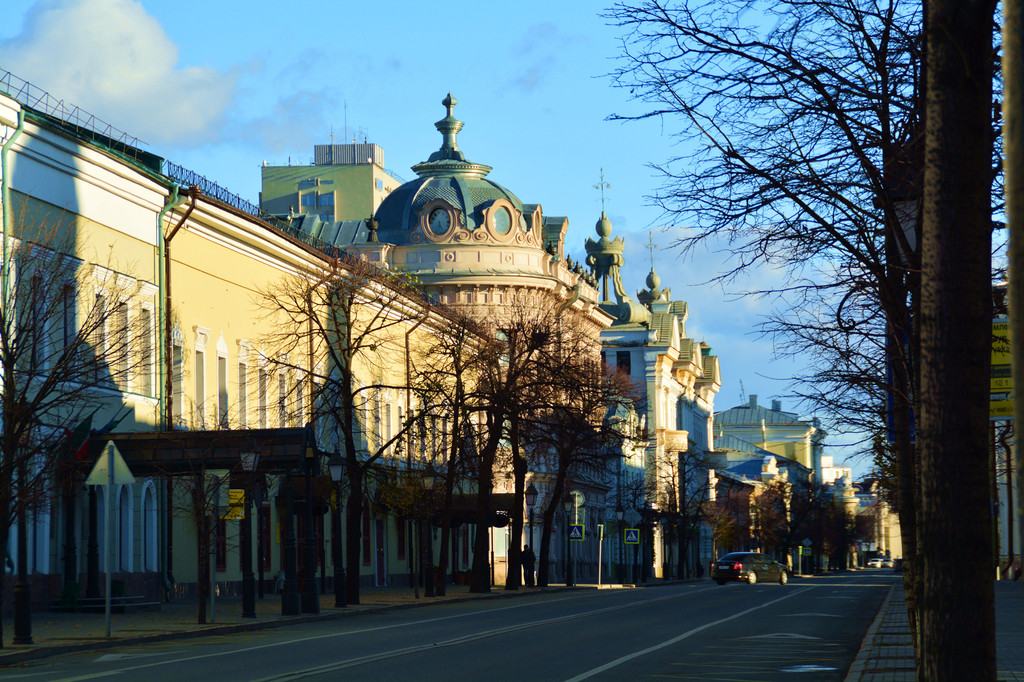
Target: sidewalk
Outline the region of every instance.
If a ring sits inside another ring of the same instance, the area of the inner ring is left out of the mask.
[[[32,617],[32,645],[12,645],[13,625],[11,617],[5,618],[3,624],[3,647],[0,651],[0,666],[72,652],[104,649],[129,644],[232,633],[279,627],[290,624],[349,617],[370,611],[411,608],[444,602],[454,602],[484,599],[501,599],[531,594],[558,592],[573,588],[556,585],[546,588],[533,588],[506,592],[502,586],[492,587],[490,593],[470,594],[468,586],[449,585],[445,597],[425,597],[421,589],[418,600],[411,588],[371,588],[360,591],[360,604],[335,608],[333,593],[320,596],[320,614],[304,614],[296,616],[282,616],[280,598],[274,594],[256,601],[256,618],[241,618],[241,597],[229,597],[216,600],[215,613],[207,606],[207,625],[198,625],[198,599],[186,599],[162,604],[159,609],[131,611],[125,614],[111,614],[111,638],[106,638],[106,619],[104,614],[33,612]]]
[[[915,682],[916,676],[913,649],[905,603],[903,584],[901,580],[894,585],[865,637],[860,650],[846,678],[846,682]],[[995,589],[997,679],[1024,682],[1024,582],[998,581],[994,583]]]

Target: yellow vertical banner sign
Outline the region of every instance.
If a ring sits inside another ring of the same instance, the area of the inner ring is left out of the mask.
[[[228,494],[228,508],[221,516],[222,519],[229,520],[240,520],[244,518],[245,489],[229,489]]]
[[[996,318],[993,322],[993,336],[991,357],[990,410],[990,418],[994,420],[1013,419],[1013,386],[1011,372],[1011,362],[1010,327],[1008,318]]]

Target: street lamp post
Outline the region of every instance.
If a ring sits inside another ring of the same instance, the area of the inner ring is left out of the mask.
[[[534,506],[537,500],[538,492],[532,482],[525,491],[525,501],[528,508],[529,534],[529,544],[531,551],[537,552],[534,546],[533,525],[533,516]],[[531,574],[527,579],[527,583],[530,587],[534,584],[532,572],[533,569],[531,567]]]
[[[17,644],[32,644],[31,625],[31,590],[27,575],[27,544],[28,526],[26,518],[27,512],[23,501],[24,493],[20,493],[18,501],[19,507],[17,511],[16,578],[14,589],[14,635],[12,643]],[[23,486],[27,478],[24,468],[19,469],[19,486]],[[108,573],[112,570],[112,566],[107,566]]]
[[[242,618],[255,618],[256,585],[252,562],[252,502],[251,498],[254,485],[255,471],[258,465],[259,452],[242,452],[240,456],[244,477],[244,507],[241,531],[242,606]]]
[[[434,580],[434,572],[432,552],[432,531],[429,518],[430,504],[430,499],[436,479],[436,473],[432,465],[428,464],[422,475],[422,480],[424,491],[424,497],[422,535],[424,539],[422,543],[424,587],[426,597],[435,597]]]
[[[301,612],[315,614],[320,613],[320,605],[316,582],[315,534],[313,524],[313,509],[312,476],[313,470],[317,463],[316,454],[311,425],[307,423],[307,441],[305,451],[305,505],[304,509],[305,525],[305,541],[303,562],[304,566],[304,579],[301,600]]]
[[[345,468],[343,459],[339,453],[334,453],[328,458],[328,463],[331,479],[335,484],[336,500],[332,510],[332,538],[334,573],[333,577],[335,602],[334,606],[338,608],[347,606],[345,586],[345,574],[341,527],[342,521],[342,482]]]
[[[570,517],[570,513],[573,509],[574,505],[574,500],[571,496],[567,496],[563,501],[563,508],[565,512],[566,526],[565,532],[566,536],[566,587],[574,586],[573,577],[573,571],[571,555],[570,525],[569,521]]]
[[[620,501],[615,508],[615,516],[617,521],[618,539],[618,571],[620,583],[625,585],[624,562],[624,538],[623,521],[625,513]]]
[[[534,506],[537,500],[538,492],[532,482],[527,488],[525,492],[525,501],[528,508],[529,523],[530,527],[529,534],[530,546],[532,550],[534,548],[533,527],[533,516]]]

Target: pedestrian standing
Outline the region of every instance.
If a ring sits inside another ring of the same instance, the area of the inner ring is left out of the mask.
[[[535,555],[529,545],[525,545],[521,557],[526,587],[534,587],[534,577]]]

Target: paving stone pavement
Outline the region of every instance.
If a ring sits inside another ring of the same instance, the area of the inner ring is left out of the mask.
[[[846,678],[846,682],[914,682],[917,678],[902,581],[894,585],[865,637],[861,648]],[[1024,581],[995,581],[997,680],[1024,682]]]

